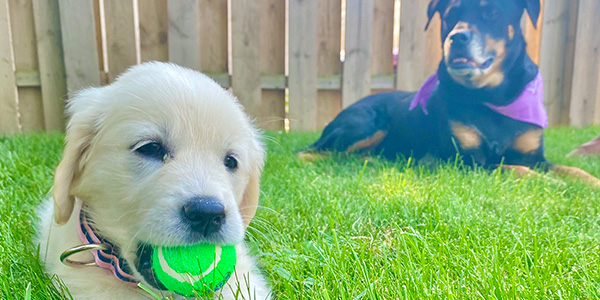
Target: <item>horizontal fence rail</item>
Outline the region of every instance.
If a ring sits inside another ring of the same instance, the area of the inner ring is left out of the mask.
[[[263,129],[315,130],[323,128],[342,109],[369,94],[396,89],[416,90],[429,75],[435,72],[441,58],[440,21],[437,15],[425,32],[427,0],[0,0],[0,134],[34,131],[64,131],[64,107],[69,93],[85,87],[108,84],[129,67],[147,61],[169,61],[204,72],[225,88],[230,89]],[[600,0],[543,0],[542,16],[535,28],[525,15],[522,22],[530,56],[540,65],[545,85],[545,103],[552,125],[581,125],[600,124],[600,36],[596,31],[600,26]]]

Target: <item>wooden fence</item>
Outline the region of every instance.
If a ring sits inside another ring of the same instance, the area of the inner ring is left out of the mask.
[[[441,57],[438,17],[424,33],[428,0],[100,0],[0,0],[0,133],[63,130],[65,118],[63,112],[67,92],[108,83],[128,67],[149,60],[170,61],[205,72],[226,88],[230,88],[264,129],[283,129],[287,119],[292,130],[312,130],[321,128],[343,108],[369,93],[394,89],[416,90],[428,75],[434,72]],[[546,104],[552,125],[567,124],[579,126],[600,122],[600,35],[596,32],[600,26],[600,0],[545,0],[543,16],[536,31],[525,16],[523,23],[529,45],[528,51],[541,68],[546,84]],[[397,52],[397,63],[395,67],[393,50]],[[345,60],[339,59],[341,50]]]

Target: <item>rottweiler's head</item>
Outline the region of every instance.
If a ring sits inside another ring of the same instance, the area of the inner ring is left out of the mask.
[[[452,79],[467,88],[476,89],[487,87],[494,88],[501,84],[504,80],[506,72],[512,68],[517,58],[524,53],[526,46],[520,26],[521,15],[526,9],[534,25],[537,21],[540,11],[540,0],[432,0],[429,5],[428,14],[430,21],[436,12],[440,14],[442,22],[441,32],[443,47],[443,62],[440,66],[444,67]]]

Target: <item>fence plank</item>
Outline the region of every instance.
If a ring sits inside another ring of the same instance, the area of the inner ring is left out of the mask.
[[[373,0],[356,0],[346,2],[345,58],[343,70],[342,103],[344,108],[349,106],[364,96],[370,94],[371,80],[371,47],[373,28]]]
[[[98,65],[98,51],[96,41],[93,6],[91,1],[69,0],[59,0],[59,5],[63,46],[64,60],[68,91],[72,92],[84,87],[100,85],[100,79]]]
[[[100,0],[93,0],[94,21],[95,27],[95,35],[97,48],[98,58],[98,65],[101,75],[101,83],[106,85],[107,78],[105,73],[104,60],[104,52],[103,45],[104,47],[103,36],[103,30],[102,26],[103,20],[103,16],[100,11],[104,9],[100,7]]]
[[[128,68],[133,65],[139,63],[137,51],[135,27],[138,25],[134,22],[134,4],[133,0],[104,0],[104,6],[107,49],[108,67],[108,78],[109,82],[113,81]]]
[[[260,59],[261,73],[268,75],[285,75],[285,69],[285,1],[277,0],[260,0],[260,10],[262,14],[260,21]],[[272,130],[279,130],[284,127],[285,109],[285,90],[263,90],[261,95],[262,99],[262,105],[263,119],[260,125],[261,128]]]
[[[317,126],[317,14],[318,5],[317,0],[289,0],[289,11],[294,13],[289,13],[289,110],[290,128],[301,130],[315,130]]]
[[[594,123],[594,119],[600,112],[596,113],[596,104],[599,100],[600,95],[598,85],[600,73],[600,35],[597,34],[597,30],[600,26],[600,1],[596,0],[579,0],[579,6],[576,39],[573,81],[571,97],[570,124],[576,126],[585,126]]]
[[[317,37],[318,41],[318,58],[317,75],[326,77],[339,76],[342,72],[342,65],[340,60],[341,36],[341,0],[320,0],[318,3]],[[321,129],[331,122],[340,111],[342,107],[341,91],[337,90],[321,90],[317,90],[317,128]]]
[[[37,38],[39,69],[44,117],[44,124],[46,131],[62,131],[65,127],[65,122],[64,109],[65,105],[64,100],[67,96],[65,72],[63,62],[63,54],[61,44],[60,20],[59,13],[58,0],[48,0],[44,1],[33,1],[33,9],[35,21],[35,29]]]
[[[9,134],[16,133],[20,131],[17,108],[17,92],[15,75],[15,71],[13,67],[14,60],[11,42],[2,42],[0,45],[0,134]],[[0,0],[0,41],[11,41],[10,21],[8,11],[8,0]]]
[[[168,2],[168,19],[169,17],[168,46],[169,60],[175,63],[192,69],[201,70],[200,33],[200,19],[199,0],[172,0]]]
[[[577,11],[577,0],[547,0],[544,9],[544,15],[541,45],[540,62],[540,68],[544,78],[544,88],[545,104],[551,125],[565,124],[569,124],[569,117],[571,89],[573,70],[574,38],[576,25]]]
[[[139,21],[140,39],[140,53],[142,62],[149,61],[168,61],[168,25],[167,0],[138,0]]]
[[[371,75],[375,76],[386,75],[394,75],[393,60],[393,37],[394,15],[394,0],[374,0],[373,34],[372,44],[371,65]],[[371,93],[381,92],[386,90],[372,90]]]
[[[228,73],[228,23],[227,0],[221,0],[217,1],[211,0],[200,0],[200,38],[201,40],[200,47],[201,67],[203,71],[213,73]]]
[[[424,33],[424,29],[427,23],[427,1],[419,0],[402,0],[401,5],[400,32],[397,68],[396,89],[411,91],[417,90],[420,86],[430,74],[425,66],[424,54],[426,51],[426,38]],[[431,26],[429,30],[434,30]]]
[[[32,0],[9,0],[9,11],[11,21],[12,41],[14,52],[15,67],[17,71],[38,71],[36,39],[34,26]],[[40,88],[38,87],[18,87],[18,108],[20,116],[20,122],[23,131],[39,131],[44,129],[44,119]]]
[[[255,118],[261,117],[261,90],[259,42],[260,32],[259,6],[255,4],[253,0],[231,0],[231,7],[232,31],[232,87],[234,95],[236,95],[249,115]]]

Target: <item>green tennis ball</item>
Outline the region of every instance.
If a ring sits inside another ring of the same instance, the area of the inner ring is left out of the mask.
[[[234,246],[222,246],[207,244],[194,245],[177,247],[164,247],[158,246],[154,248],[152,262],[152,268],[158,280],[169,290],[181,295],[187,296],[198,295],[206,295],[221,288],[233,273],[236,263],[236,251]]]

